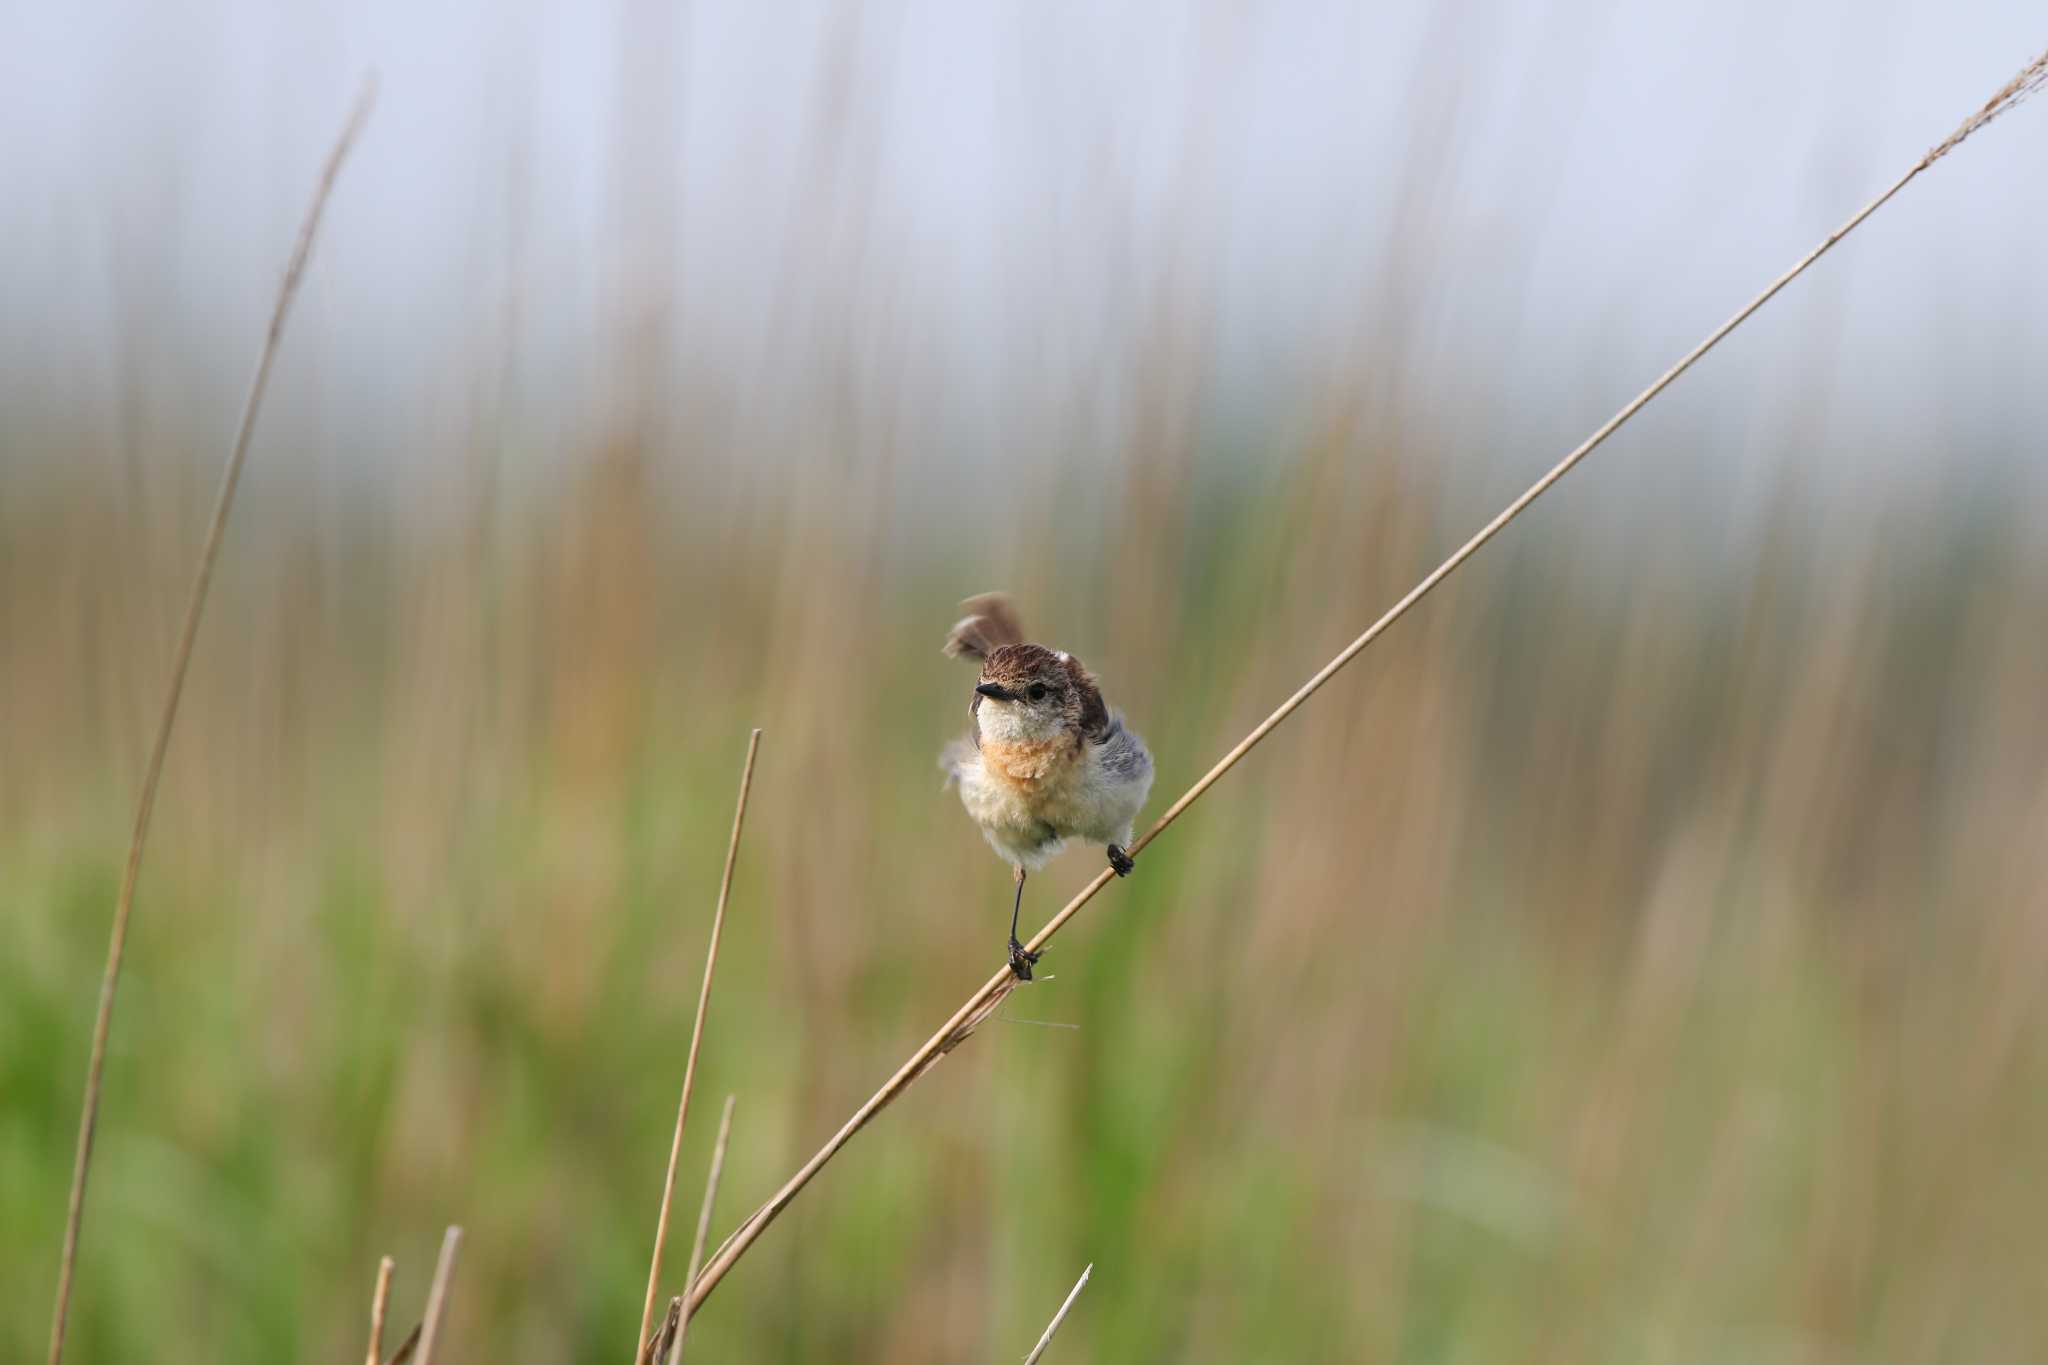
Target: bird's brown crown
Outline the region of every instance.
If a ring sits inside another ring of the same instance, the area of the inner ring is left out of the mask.
[[[1036,644],[1014,643],[995,648],[983,660],[982,680],[999,684],[1012,691],[1023,692],[1034,683],[1064,690],[1088,675],[1073,658]]]

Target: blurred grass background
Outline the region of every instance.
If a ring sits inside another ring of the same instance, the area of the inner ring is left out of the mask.
[[[669,210],[624,203],[616,272],[566,365],[520,321],[547,269],[494,243],[425,412],[389,401],[323,324],[357,297],[334,283],[287,345],[172,747],[119,1004],[73,1330],[73,1360],[352,1359],[379,1253],[400,1258],[394,1319],[416,1320],[442,1224],[468,1228],[450,1330],[456,1358],[611,1361],[629,1351],[703,948],[747,727],[766,730],[680,1185],[693,1208],[720,1095],[740,1095],[716,1238],[777,1185],[999,960],[1009,881],[939,783],[935,753],[961,726],[970,675],[936,654],[960,596],[1007,586],[1044,637],[1089,661],[1161,759],[1155,811],[1668,356],[1614,326],[1546,362],[1590,373],[1555,385],[1471,361],[1450,289],[1535,277],[1534,256],[1475,257],[1459,219],[1458,91],[1416,94],[1417,144],[1371,267],[1331,305],[1350,318],[1283,384],[1232,323],[1201,210],[1107,295],[1072,285],[1073,331],[1014,331],[968,362],[923,325],[908,267],[878,268],[891,202],[857,116],[887,81],[848,57],[794,153],[815,171],[776,257],[783,307],[742,379],[698,364],[720,347],[686,305],[717,260],[664,265]],[[2041,985],[2048,962],[2048,560],[2029,396],[1968,377],[1970,316],[1905,340],[1954,405],[1888,426],[1878,385],[1833,378],[1859,343],[1852,296],[1819,280],[1641,421],[1278,732],[1060,940],[1036,985],[855,1142],[727,1280],[691,1329],[693,1359],[946,1361],[1022,1355],[1085,1262],[1098,1270],[1052,1353],[1069,1360],[1945,1361],[2036,1358],[2047,1348],[2048,1052]],[[249,330],[280,241],[258,258],[246,311],[120,274],[107,374],[68,387],[13,368],[0,505],[0,923],[0,1356],[41,1351],[104,932],[165,666]],[[1031,882],[1026,917],[1041,920],[1097,867],[1077,853]],[[980,427],[934,394],[962,374],[995,387]],[[2005,334],[2011,371],[2040,362],[2039,325]],[[339,212],[312,288],[352,264]],[[1042,239],[1088,254],[1111,210]],[[1204,176],[1200,118],[1168,164]],[[1789,251],[1727,267],[1754,285]]]

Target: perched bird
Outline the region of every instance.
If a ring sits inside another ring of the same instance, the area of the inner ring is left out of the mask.
[[[1008,597],[991,593],[962,603],[968,614],[951,629],[942,652],[981,663],[981,675],[969,703],[970,731],[943,751],[940,765],[991,846],[1012,866],[1015,889],[1008,961],[1019,979],[1028,980],[1039,954],[1026,952],[1016,935],[1025,877],[1061,851],[1069,838],[1107,845],[1108,862],[1120,877],[1135,866],[1126,848],[1155,774],[1152,759],[1144,743],[1105,702],[1093,675],[1072,655],[1027,642]]]

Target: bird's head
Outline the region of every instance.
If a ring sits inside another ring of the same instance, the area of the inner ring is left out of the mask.
[[[1060,738],[1081,730],[1091,697],[1098,708],[1101,702],[1087,671],[1069,655],[1032,644],[1006,644],[987,653],[972,704],[981,734],[1009,742],[1038,742]]]

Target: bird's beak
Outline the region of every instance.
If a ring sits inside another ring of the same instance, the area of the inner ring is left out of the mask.
[[[992,682],[982,682],[974,689],[979,695],[1000,701],[1010,701],[1015,699],[1015,695],[1000,684]]]

